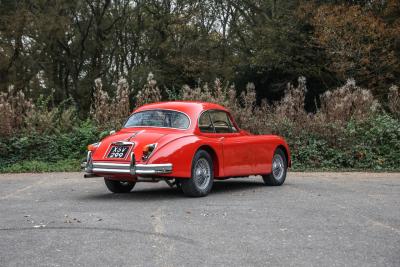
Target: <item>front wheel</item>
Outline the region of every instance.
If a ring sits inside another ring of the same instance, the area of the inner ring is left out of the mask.
[[[199,150],[195,155],[192,164],[191,179],[182,179],[181,184],[182,190],[186,196],[195,197],[199,197],[206,196],[210,191],[212,187],[214,178],[213,165],[212,158],[207,152],[203,150]]]
[[[135,185],[135,182],[130,182],[113,180],[105,178],[104,179],[106,187],[112,192],[115,193],[128,193],[132,190]]]
[[[275,152],[272,161],[272,171],[271,173],[267,175],[263,175],[262,177],[266,185],[277,186],[279,186],[283,184],[286,178],[288,165],[286,156],[282,149],[278,148]]]

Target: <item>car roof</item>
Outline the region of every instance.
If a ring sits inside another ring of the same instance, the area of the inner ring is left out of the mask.
[[[214,103],[198,101],[170,101],[166,102],[160,102],[143,105],[134,111],[137,112],[150,109],[163,109],[174,110],[186,113],[190,116],[199,115],[202,111],[206,110],[215,109],[219,110],[228,111],[226,108],[220,105]]]
[[[224,111],[229,113],[228,109],[218,104],[208,102],[196,101],[168,101],[166,102],[160,102],[148,104],[142,106],[136,109],[133,113],[139,112],[147,110],[158,109],[173,110],[185,113],[189,117],[191,122],[190,126],[186,131],[196,131],[196,126],[200,115],[203,111],[210,110],[219,110]]]

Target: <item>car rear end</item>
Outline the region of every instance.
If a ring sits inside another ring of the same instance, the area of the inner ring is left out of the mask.
[[[87,158],[84,165],[85,169],[84,177],[88,178],[93,177],[108,177],[113,179],[117,179],[133,181],[137,180],[137,176],[161,176],[171,174],[173,168],[172,163],[148,164],[149,159],[156,150],[159,140],[169,133],[163,133],[151,129],[134,131],[124,130],[106,138],[101,142],[93,144],[88,146]]]

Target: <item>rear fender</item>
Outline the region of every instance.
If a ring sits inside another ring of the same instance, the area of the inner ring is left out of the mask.
[[[197,136],[191,135],[193,136],[185,136],[171,141],[158,148],[151,157],[148,162],[150,164],[173,163],[173,168],[172,173],[167,175],[167,176],[183,178],[191,178],[191,173],[192,161],[195,154],[201,147],[207,147],[215,152],[215,155],[219,160],[222,155],[221,150],[221,144],[211,139],[206,142],[201,138]],[[218,173],[221,173],[223,171],[219,163],[218,166]]]

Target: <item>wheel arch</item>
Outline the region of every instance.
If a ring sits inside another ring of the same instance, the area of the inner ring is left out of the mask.
[[[276,152],[277,149],[281,149],[284,153],[287,161],[288,167],[291,167],[291,160],[290,155],[288,149],[283,145],[282,144],[278,145],[275,149]]]
[[[214,175],[215,177],[219,177],[221,172],[220,171],[220,160],[215,150],[211,146],[207,145],[202,145],[196,150],[196,154],[199,150],[203,150],[207,152],[211,156],[213,163],[213,167]]]

